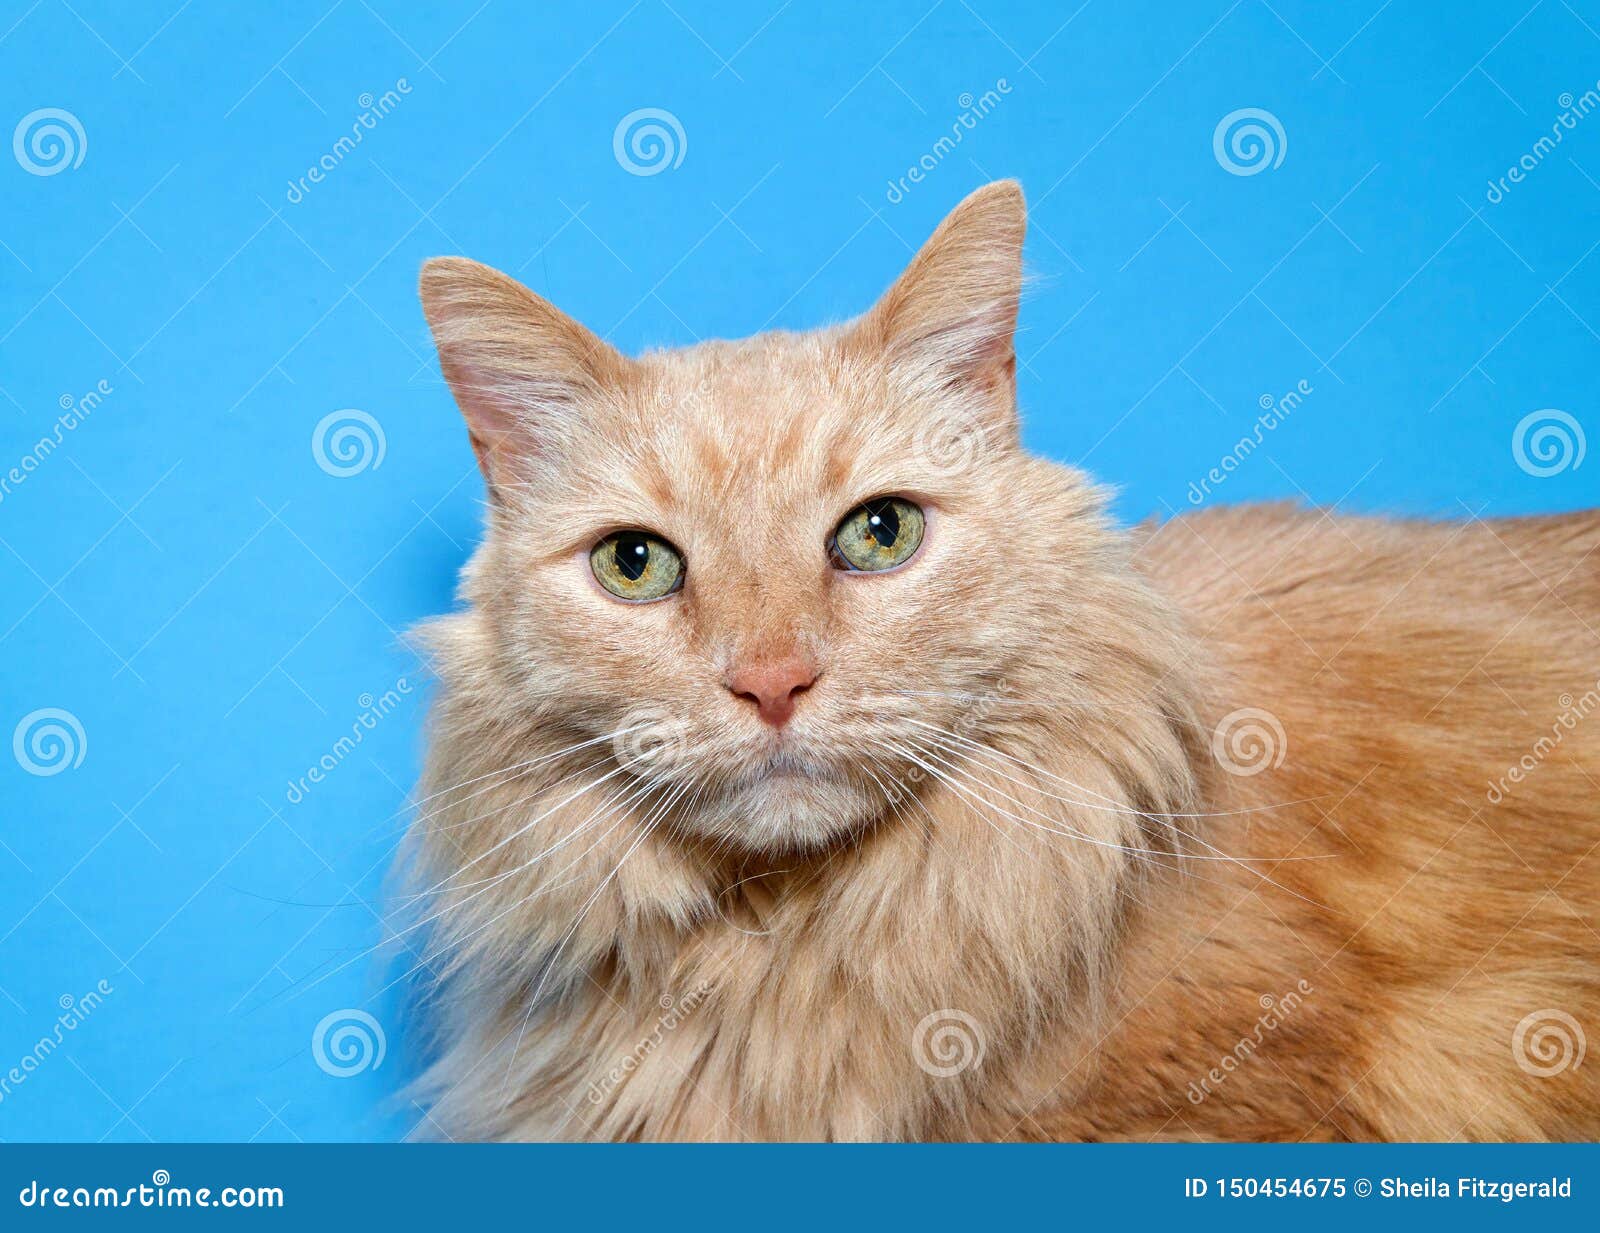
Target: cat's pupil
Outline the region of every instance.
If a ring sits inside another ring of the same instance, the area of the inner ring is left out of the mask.
[[[870,533],[880,546],[887,548],[893,546],[899,537],[900,527],[900,518],[892,502],[885,502],[869,504],[865,507],[868,514],[868,525]]]
[[[619,573],[629,581],[636,581],[645,573],[649,560],[649,548],[647,542],[638,536],[625,536],[618,539],[614,551],[614,561]]]

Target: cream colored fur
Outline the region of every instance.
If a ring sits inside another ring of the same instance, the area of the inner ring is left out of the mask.
[[[1600,678],[1599,518],[1458,529],[1261,510],[1186,518],[1156,533],[1115,528],[1086,477],[1023,452],[1017,440],[1013,347],[1025,211],[1016,185],[1002,181],[963,201],[877,306],[857,322],[811,334],[774,334],[627,359],[506,276],[460,258],[428,263],[422,301],[491,490],[489,534],[465,573],[462,610],[427,627],[441,682],[408,866],[439,1059],[423,1084],[433,1130],[465,1138],[1400,1137],[1470,1134],[1600,1134],[1593,1066],[1535,1083],[1510,1055],[1516,1008],[1538,1001],[1598,1026],[1594,862],[1600,721],[1578,733],[1511,808],[1471,810],[1483,779],[1516,756],[1522,727],[1473,675],[1505,659],[1495,685],[1534,713]],[[890,575],[842,575],[828,566],[828,534],[852,506],[890,492],[917,500],[931,515],[919,556]],[[589,577],[586,552],[605,532],[644,527],[676,544],[688,565],[683,592],[650,605],[618,603]],[[802,654],[820,673],[782,730],[765,725],[723,683],[738,664]],[[1284,725],[1291,756],[1262,775],[1230,775],[1212,750],[1218,723],[1242,707],[1264,708]],[[1279,1051],[1194,1104],[1185,1092],[1296,979],[1316,989],[1261,1049]],[[1516,574],[1514,545],[1553,602]]]

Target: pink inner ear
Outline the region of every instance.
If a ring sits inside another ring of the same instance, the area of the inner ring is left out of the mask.
[[[510,458],[533,452],[532,434],[504,395],[491,385],[485,373],[473,366],[451,361],[441,356],[441,368],[454,394],[468,427],[469,439],[480,468],[486,480],[493,481],[492,462],[498,458],[500,467]]]

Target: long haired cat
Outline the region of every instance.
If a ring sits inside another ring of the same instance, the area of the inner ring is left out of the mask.
[[[1013,347],[1026,212],[1018,186],[1001,181],[961,202],[875,307],[847,325],[626,357],[509,277],[462,258],[427,262],[421,299],[490,492],[488,535],[464,573],[464,608],[426,628],[441,680],[409,866],[437,1058],[425,1081],[429,1132],[485,1139],[1568,1138],[1600,1136],[1600,1065],[1582,1060],[1600,1024],[1600,514],[1441,525],[1338,516],[1278,506],[1214,510],[1131,531],[1112,524],[1091,481],[1019,447]]]

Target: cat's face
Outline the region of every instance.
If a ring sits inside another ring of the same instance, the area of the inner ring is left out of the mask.
[[[1024,215],[1016,186],[1000,183],[963,202],[877,308],[854,324],[810,335],[770,335],[627,360],[511,280],[467,261],[434,261],[424,273],[424,302],[493,494],[493,527],[471,587],[493,629],[506,691],[530,721],[594,739],[595,778],[614,768],[617,789],[657,782],[653,800],[676,800],[676,821],[714,838],[772,851],[820,843],[879,817],[915,760],[931,761],[929,726],[964,734],[1006,690],[1005,669],[1041,617],[1039,596],[1091,533],[1062,492],[1062,472],[1043,468],[1017,448],[1012,351]]]

